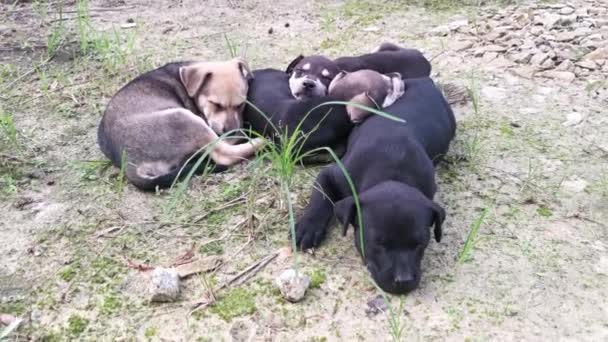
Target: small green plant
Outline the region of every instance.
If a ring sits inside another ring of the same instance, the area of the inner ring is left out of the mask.
[[[387,306],[388,310],[387,316],[390,335],[395,342],[399,342],[403,341],[402,337],[405,326],[404,322],[402,320],[402,314],[404,311],[404,296],[399,297],[399,308],[397,309],[394,308],[388,296],[377,284],[370,276],[369,280],[380,293],[382,296]]]
[[[5,112],[0,109],[0,142],[8,147],[18,147],[17,140],[18,132],[16,128],[15,123],[13,119],[13,116]],[[0,146],[1,147],[5,146]]]
[[[224,38],[226,43],[229,55],[230,58],[234,58],[239,57],[246,58],[248,46],[243,44],[242,42],[236,42],[232,40],[225,34],[224,33]]]
[[[77,271],[74,267],[70,266],[68,266],[59,273],[60,278],[65,281],[68,282],[69,282],[77,275]]]
[[[322,270],[316,269],[311,273],[310,280],[310,288],[319,288],[326,280],[326,275]]]
[[[480,113],[481,94],[477,75],[475,71],[471,71],[469,75],[469,85],[468,89],[470,94],[470,98],[472,103],[475,115],[479,115]]]
[[[89,320],[80,316],[76,315],[73,315],[68,318],[67,333],[72,337],[77,337],[82,334],[85,330],[89,323]]]
[[[469,231],[466,239],[463,248],[459,254],[457,259],[459,263],[462,263],[470,260],[471,256],[470,255],[471,251],[474,247],[477,241],[477,236],[480,228],[488,212],[488,208],[484,208],[481,213],[479,217],[474,221]]]
[[[115,182],[114,186],[118,194],[122,194],[124,189],[125,180],[126,164],[127,164],[126,157],[126,150],[123,150],[121,154],[121,165],[120,169],[119,174]]]
[[[158,334],[158,328],[157,328],[153,326],[146,328],[144,335],[147,339],[151,339],[154,337]]]
[[[551,217],[553,213],[552,213],[551,209],[545,206],[539,206],[537,209],[538,214],[543,217]]]
[[[104,297],[102,305],[101,304],[100,312],[105,315],[110,315],[119,311],[122,306],[122,301],[117,297],[113,295],[109,295],[105,297]]]
[[[256,309],[254,297],[255,295],[244,289],[240,288],[235,288],[223,296],[211,309],[211,311],[219,316],[226,321],[229,321],[238,316],[253,314]]]

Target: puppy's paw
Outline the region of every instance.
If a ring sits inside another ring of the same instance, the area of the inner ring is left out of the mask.
[[[328,228],[323,225],[313,221],[302,220],[297,223],[295,228],[296,232],[296,242],[299,249],[305,250],[318,247],[325,237],[327,229]]]

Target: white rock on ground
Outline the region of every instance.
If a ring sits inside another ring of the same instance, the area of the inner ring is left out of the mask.
[[[164,268],[158,267],[153,270],[149,289],[150,295],[150,300],[153,302],[168,302],[175,301],[179,295],[180,289],[178,272],[173,268]]]
[[[276,284],[285,299],[291,302],[297,302],[303,299],[305,295],[306,291],[310,285],[310,278],[301,272],[297,273],[294,269],[289,269],[282,272],[276,279]]]

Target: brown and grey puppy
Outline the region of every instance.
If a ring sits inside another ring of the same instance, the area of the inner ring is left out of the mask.
[[[405,86],[400,74],[398,73],[392,73],[384,75],[372,70],[365,69],[349,73],[342,71],[333,79],[329,86],[329,94],[344,101],[356,103],[368,107],[382,109],[391,105],[404,94]],[[372,113],[358,106],[347,105],[346,110],[350,118],[353,123],[359,123]]]
[[[337,64],[328,58],[323,56],[317,55],[304,57],[300,55],[290,63],[285,71],[290,75],[289,84],[292,95],[299,100],[327,95],[329,85],[333,78],[338,74],[339,70]]]
[[[110,101],[98,129],[98,142],[102,151],[116,166],[121,167],[124,155],[126,177],[138,188],[148,190],[171,185],[179,171],[189,158],[206,146],[213,144],[210,159],[218,165],[227,166],[235,164],[253,155],[264,141],[255,139],[249,143],[235,144],[234,139],[216,141],[219,135],[242,128],[242,114],[248,89],[248,80],[251,74],[245,62],[239,59],[221,62],[185,62],[171,63],[139,76],[119,90]]]

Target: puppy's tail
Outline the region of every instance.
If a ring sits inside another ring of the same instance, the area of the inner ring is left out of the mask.
[[[436,84],[439,89],[442,93],[449,105],[460,104],[466,104],[470,99],[470,90],[465,86],[458,85],[453,83],[445,82],[437,82]]]

